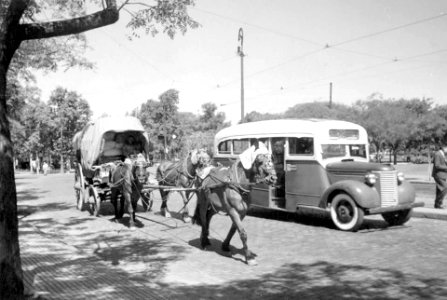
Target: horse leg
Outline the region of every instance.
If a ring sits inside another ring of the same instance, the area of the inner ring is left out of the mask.
[[[201,247],[204,251],[211,244],[208,238],[209,232],[209,223],[212,216],[209,212],[208,208],[209,202],[209,196],[210,192],[207,188],[206,191],[201,190],[197,192],[197,202],[195,212],[193,219],[193,223],[195,223],[201,226],[201,232],[200,239]]]
[[[230,242],[235,233],[237,229],[236,225],[233,222],[232,225],[227,235],[227,236],[223,242],[221,246],[221,249],[226,252],[230,252]],[[241,220],[242,222],[242,217]]]
[[[114,188],[112,188],[111,191],[111,201],[113,205],[114,208],[115,218],[117,220],[119,219],[117,203],[118,193],[118,189]]]
[[[252,252],[248,248],[247,242],[248,238],[248,234],[242,224],[242,220],[243,220],[246,214],[247,210],[247,205],[243,202],[242,198],[238,201],[233,200],[231,205],[227,200],[227,195],[224,191],[223,196],[223,204],[227,209],[228,214],[232,220],[233,224],[228,233],[227,237],[224,242],[222,246],[223,247],[227,245],[229,246],[230,241],[235,232],[234,231],[233,226],[238,231],[243,245],[243,250],[245,255],[246,263],[249,265],[256,265],[257,263]]]
[[[169,211],[167,206],[167,202],[169,194],[169,192],[167,192],[162,189],[159,189],[162,200],[161,209],[160,207],[161,214],[167,218],[171,218],[171,215]]]
[[[135,189],[136,190],[132,190],[131,198],[131,202],[132,210],[131,218],[135,224],[136,221],[136,218],[137,204],[140,197],[140,193]]]
[[[239,233],[243,246],[243,250],[245,255],[246,263],[249,265],[256,265],[257,263],[252,252],[249,250],[247,245],[248,235],[245,229],[242,225],[243,216],[239,216],[239,213],[234,208],[230,208],[229,214],[233,222],[233,224],[227,236],[227,238],[231,239],[231,238],[234,233],[234,231],[232,234],[232,228],[236,227]]]
[[[185,223],[187,223],[191,222],[191,218],[189,215],[189,211],[187,206],[189,197],[190,191],[187,191],[185,197],[185,192],[181,191],[179,192],[183,200],[183,204],[184,204],[181,212],[182,214],[182,218]]]
[[[118,218],[119,219],[123,218],[124,212],[125,195],[126,192],[122,189],[120,193],[120,205],[119,209]]]
[[[127,207],[128,212],[130,216],[129,221],[129,226],[131,230],[134,230],[135,228],[135,213],[133,209],[132,199],[131,198],[131,194],[127,191],[124,190],[122,199],[123,198]],[[124,204],[123,202],[122,204]]]
[[[211,210],[207,208],[209,208],[208,206],[206,207],[205,218],[206,220],[204,230],[204,239],[203,241],[205,245],[205,247],[211,245],[211,242],[209,240],[209,228],[211,220],[212,216],[213,218],[214,212]]]

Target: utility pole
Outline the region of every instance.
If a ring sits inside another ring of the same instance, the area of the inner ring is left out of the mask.
[[[332,106],[332,82],[330,82],[329,98],[329,107],[331,110]]]
[[[240,43],[237,49],[237,54],[240,56],[241,60],[241,123],[243,122],[244,118],[244,66],[243,59],[245,55],[244,56],[243,47],[243,30],[244,29],[240,28],[238,34],[238,40]]]

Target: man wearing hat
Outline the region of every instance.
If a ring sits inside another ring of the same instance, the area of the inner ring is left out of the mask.
[[[434,207],[438,209],[444,209],[443,203],[443,199],[447,193],[447,167],[445,155],[447,152],[447,145],[443,145],[434,155],[432,176],[436,183],[436,197]]]

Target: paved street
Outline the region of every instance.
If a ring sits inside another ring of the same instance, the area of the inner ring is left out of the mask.
[[[211,226],[212,249],[206,252],[199,249],[200,227],[183,223],[175,212],[181,208],[181,199],[174,193],[169,203],[174,218],[166,219],[159,215],[160,197],[156,191],[153,212],[144,212],[141,207],[138,213],[139,228],[133,232],[127,228],[128,217],[121,223],[114,222],[111,204],[105,201],[99,218],[91,217],[88,211],[78,211],[75,206],[72,174],[53,174],[46,176],[21,173],[16,175],[19,203],[21,255],[27,284],[37,294],[49,299],[257,299],[447,299],[447,247],[445,240],[447,233],[447,222],[433,219],[413,218],[404,226],[390,227],[379,217],[369,217],[359,232],[349,233],[336,230],[328,218],[320,216],[306,217],[280,212],[255,211],[244,220],[248,235],[250,249],[256,253],[258,265],[250,267],[242,262],[241,244],[237,234],[232,240],[232,256],[227,256],[218,249],[230,226],[229,216],[214,216]],[[190,204],[191,215],[195,206],[194,199]]]

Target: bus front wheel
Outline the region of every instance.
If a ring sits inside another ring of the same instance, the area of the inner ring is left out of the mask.
[[[331,219],[338,229],[345,231],[357,231],[363,221],[364,213],[363,209],[357,206],[354,200],[348,194],[342,193],[334,197],[331,203],[330,209]]]

